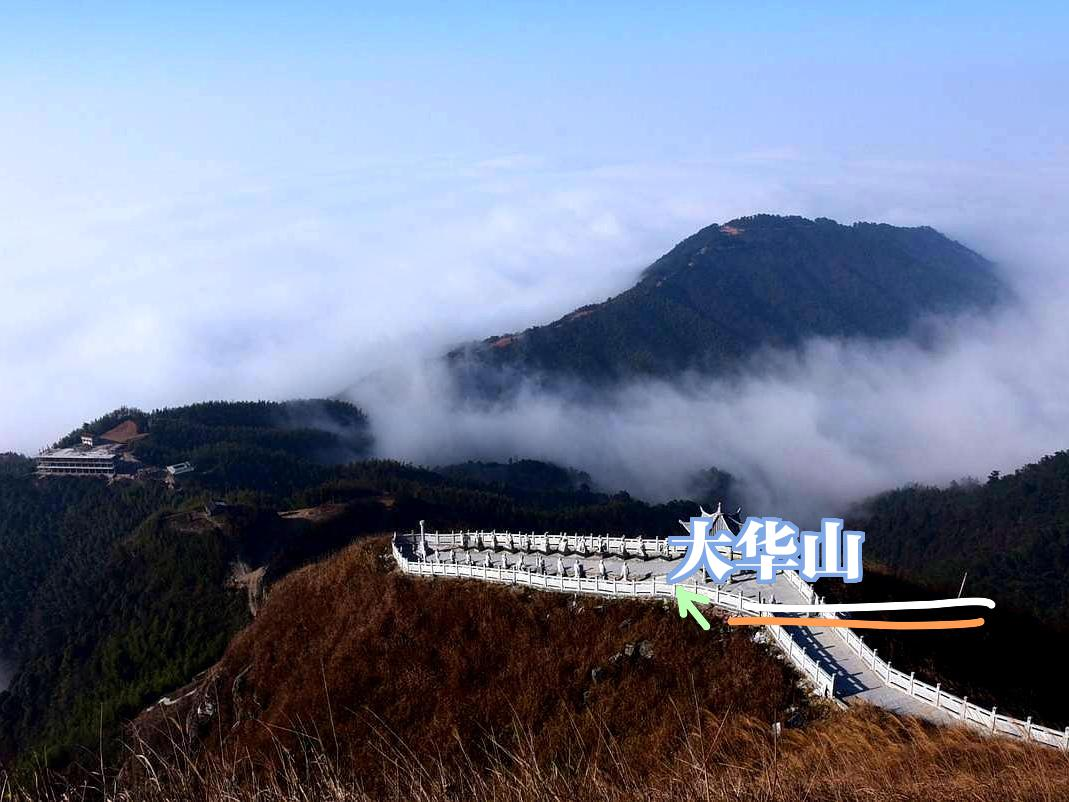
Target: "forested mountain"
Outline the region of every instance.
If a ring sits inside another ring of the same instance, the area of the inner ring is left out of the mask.
[[[142,433],[128,448],[147,466],[193,460],[197,472],[182,476],[173,488],[151,476],[113,480],[72,477],[34,478],[31,461],[17,455],[0,455],[0,653],[19,666],[9,691],[0,693],[0,762],[42,760],[59,768],[96,754],[102,734],[108,747],[124,722],[216,661],[266,589],[290,572],[366,535],[413,527],[423,518],[441,527],[499,527],[627,532],[664,531],[695,506],[687,501],[653,507],[622,494],[610,496],[589,491],[584,474],[524,459],[507,464],[475,463],[445,469],[443,473],[387,461],[334,462],[324,457],[363,456],[369,441],[363,412],[343,402],[304,401],[287,403],[208,403],[148,413],[122,408],[74,430],[62,443],[75,442],[84,429],[102,435],[125,421],[134,421]]]
[[[146,413],[125,407],[82,426],[59,443],[74,444],[84,430],[100,435],[125,421],[133,421],[145,436],[130,443],[128,450],[149,468],[192,459],[198,468],[172,489],[160,480],[63,477],[35,480],[31,461],[17,455],[0,455],[0,655],[14,659],[21,669],[8,693],[0,693],[0,758],[27,747],[48,749],[50,758],[61,763],[74,756],[69,747],[98,740],[101,721],[108,728],[213,661],[244,618],[245,600],[224,587],[234,562],[262,558],[285,539],[273,510],[297,491],[327,481],[335,461],[365,455],[370,442],[365,414],[348,403],[316,400],[281,403],[207,403]],[[235,504],[228,514],[207,522],[191,517],[205,502],[222,496]]]
[[[968,478],[945,487],[914,485],[883,493],[865,502],[849,516],[850,525],[866,531],[864,582],[850,585],[825,579],[819,591],[835,601],[886,601],[955,597],[962,589],[965,596],[989,597],[997,603],[995,609],[984,612],[985,626],[961,632],[916,632],[904,638],[899,632],[865,632],[866,640],[898,668],[941,683],[946,690],[985,706],[999,705],[1001,711],[1058,722],[1069,721],[1069,699],[1061,690],[1065,672],[1059,662],[1038,657],[1064,640],[1069,628],[1069,451],[1063,450],[1005,476],[993,473],[983,482]],[[1022,658],[1030,661],[1025,682],[1019,668]]]
[[[308,482],[321,473],[321,466],[367,457],[373,441],[365,412],[344,400],[308,399],[282,402],[205,402],[148,413],[124,407],[85,424],[59,441],[60,446],[76,445],[82,433],[103,434],[124,421],[133,421],[146,436],[132,440],[127,448],[134,457],[150,465],[161,466],[190,460],[198,467],[194,482],[199,486],[221,490],[242,488],[283,492]]]
[[[966,589],[970,595],[986,595],[1041,622],[1069,631],[1069,451],[1061,451],[1004,476],[993,472],[984,483],[968,480],[943,488],[915,484],[871,498],[858,513],[856,523],[872,534],[865,542],[866,556],[907,577],[937,585],[956,593],[967,571]]]
[[[566,377],[596,383],[634,376],[669,376],[689,368],[713,372],[726,371],[761,347],[792,347],[813,336],[886,338],[905,335],[926,316],[989,308],[1008,295],[991,262],[929,227],[903,228],[862,222],[846,226],[827,219],[757,215],[703,228],[648,267],[634,287],[604,302],[584,306],[550,324],[496,337],[450,352],[449,359],[466,387],[498,392],[518,374],[546,379]]]

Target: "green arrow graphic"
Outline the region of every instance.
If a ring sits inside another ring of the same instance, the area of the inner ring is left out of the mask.
[[[710,624],[703,614],[698,609],[696,605],[704,605],[712,602],[709,598],[698,593],[688,590],[681,584],[676,584],[675,595],[677,602],[680,618],[686,618],[689,613],[706,632],[710,629]]]

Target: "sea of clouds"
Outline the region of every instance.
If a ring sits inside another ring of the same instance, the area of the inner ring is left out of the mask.
[[[794,152],[775,152],[687,164],[561,164],[521,156],[478,163],[364,164],[322,175],[222,183],[205,191],[159,195],[122,203],[83,196],[63,200],[29,199],[0,223],[4,262],[0,272],[0,450],[35,451],[82,422],[123,404],[149,408],[212,398],[280,398],[334,394],[347,387],[372,416],[379,454],[429,464],[520,455],[551,460],[589,471],[600,486],[658,499],[684,494],[697,470],[716,465],[739,478],[755,511],[796,515],[831,514],[857,498],[909,481],[940,482],[1012,468],[1069,445],[1069,347],[1065,170],[962,164],[812,162]],[[798,354],[764,354],[739,381],[685,375],[675,382],[637,382],[591,404],[525,387],[510,405],[491,408],[457,399],[438,357],[455,344],[540,323],[628,288],[646,265],[700,226],[762,211],[935,227],[999,262],[1018,299],[994,315],[943,322],[928,344],[815,341]]]

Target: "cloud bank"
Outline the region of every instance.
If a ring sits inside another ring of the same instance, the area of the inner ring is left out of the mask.
[[[83,421],[125,403],[146,408],[212,398],[278,398],[332,394],[370,374],[388,375],[391,391],[357,393],[373,416],[381,454],[432,464],[473,457],[534,456],[588,469],[601,484],[655,498],[680,495],[695,470],[715,465],[739,476],[764,512],[827,511],[855,498],[909,480],[940,482],[1010,468],[1067,445],[1069,438],[1066,255],[1066,171],[1058,166],[815,161],[791,150],[685,163],[563,163],[523,155],[489,161],[356,164],[327,173],[261,180],[246,176],[188,190],[135,195],[7,198],[0,223],[0,450],[34,451]],[[447,378],[431,367],[440,353],[459,342],[541,323],[630,286],[643,267],[700,226],[759,211],[916,225],[928,223],[1002,263],[1024,302],[989,319],[960,321],[944,328],[934,345],[813,342],[802,355],[781,356],[733,385],[692,376],[675,383],[636,383],[593,407],[530,391],[513,407],[488,411],[454,403]]]
[[[714,465],[735,475],[751,511],[812,519],[841,513],[850,504],[873,493],[914,481],[942,484],[969,475],[985,477],[990,470],[1006,471],[1069,444],[1069,341],[1063,307],[1008,307],[992,318],[959,320],[943,326],[934,343],[813,340],[801,353],[767,353],[756,357],[748,375],[731,381],[692,375],[675,382],[637,382],[589,404],[573,401],[578,393],[549,394],[525,387],[515,402],[489,409],[443,400],[441,389],[450,382],[439,364],[412,370],[403,384],[391,383],[387,398],[364,397],[375,419],[381,452],[429,463],[466,458],[493,459],[520,454],[559,462],[588,471],[606,490],[625,489],[654,500],[685,497],[698,471]]]
[[[516,401],[488,409],[450,396],[450,378],[437,362],[412,364],[381,395],[370,389],[358,397],[373,412],[381,453],[425,463],[527,456],[560,462],[589,472],[607,490],[623,489],[657,500],[686,496],[698,471],[713,466],[734,473],[753,511],[810,519],[839,514],[857,499],[913,481],[940,484],[968,476],[985,477],[992,470],[1007,471],[1069,445],[1069,292],[1066,237],[1052,219],[1065,205],[1048,196],[1042,199],[1054,205],[1003,203],[996,215],[991,212],[988,195],[977,187],[968,206],[946,230],[1001,261],[1005,277],[1018,295],[994,314],[932,322],[933,337],[927,343],[813,340],[799,353],[765,353],[755,357],[742,378],[729,381],[693,375],[672,382],[644,380],[616,390],[592,404],[575,402],[587,392],[546,393],[524,384]],[[918,194],[937,218],[940,193]],[[874,219],[917,218],[900,210]]]

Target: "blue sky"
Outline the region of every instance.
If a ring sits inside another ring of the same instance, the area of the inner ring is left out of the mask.
[[[1027,283],[1065,271],[1068,175],[1069,10],[1058,4],[940,3],[763,4],[515,3],[477,4],[156,3],[3,4],[0,34],[0,449],[36,450],[83,421],[124,403],[148,408],[212,397],[285,397],[335,392],[371,370],[431,356],[456,342],[538,323],[626,288],[641,268],[701,225],[759,211],[933,225],[993,256],[1034,267],[1017,278]],[[1049,444],[1047,428],[1017,434],[996,467],[1006,469]],[[392,442],[405,457],[428,460],[433,450],[417,438]],[[972,469],[973,451],[950,448],[962,457],[939,466],[938,477]],[[913,477],[914,460],[904,458],[896,473],[874,472],[873,483]]]
[[[918,4],[771,4],[745,11],[736,4],[539,3],[363,5],[337,3],[73,4],[8,8],[0,36],[0,84],[8,101],[0,113],[5,151],[25,154],[30,166],[101,179],[78,160],[92,154],[107,170],[125,161],[156,176],[176,172],[193,182],[212,172],[272,175],[279,169],[317,169],[362,159],[484,158],[517,153],[587,163],[618,159],[704,159],[715,155],[783,151],[850,158],[1040,161],[1064,158],[1066,48],[1067,12],[1054,4]]]

